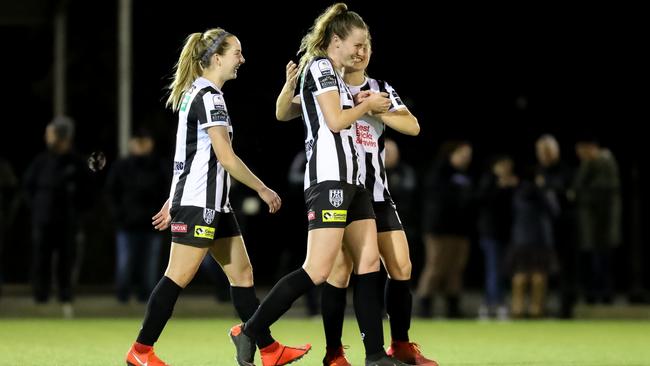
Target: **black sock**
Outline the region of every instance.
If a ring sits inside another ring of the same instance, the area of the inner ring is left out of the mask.
[[[245,323],[244,333],[250,337],[257,339],[265,328],[266,330],[289,309],[295,300],[315,286],[315,285],[305,270],[301,268],[283,277],[271,290],[249,321]]]
[[[241,320],[245,322],[249,320],[258,308],[260,303],[256,295],[254,287],[239,287],[231,286],[230,293],[231,291],[231,298],[234,306]],[[260,349],[265,347],[271,344],[275,341],[272,337],[268,328],[259,333],[256,339],[256,343]]]
[[[384,343],[383,334],[382,313],[381,298],[379,293],[380,275],[380,271],[358,275],[354,286],[354,307],[357,320],[366,352],[366,358],[373,357],[379,354],[385,355],[383,347]]]
[[[338,288],[326,282],[323,284],[321,302],[322,316],[326,339],[326,345],[328,349],[335,349],[342,346],[341,342],[346,303],[347,288]]]
[[[171,317],[174,307],[182,288],[169,278],[164,275],[153,290],[149,299],[142,327],[137,338],[137,342],[146,345],[152,346],[158,339],[169,318]]]
[[[410,289],[410,280],[394,280],[389,278],[386,282],[385,291],[385,299],[386,309],[389,319],[391,330],[391,336],[393,341],[409,342],[408,332],[410,327],[412,306],[412,295]]]

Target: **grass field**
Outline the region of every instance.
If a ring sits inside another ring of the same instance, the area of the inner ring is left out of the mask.
[[[650,365],[650,321],[584,321],[564,322],[544,321],[536,322],[414,321],[410,337],[420,343],[426,355],[434,357],[444,366],[461,365],[573,365],[577,366]],[[24,366],[39,365],[124,365],[124,355],[136,335],[140,325],[140,319],[84,319],[80,320],[0,320],[0,365]],[[196,366],[233,365],[233,349],[226,332],[236,319],[172,319],[156,345],[158,356],[175,366],[188,365]],[[273,326],[273,333],[280,341],[290,344],[312,342],[314,349],[298,365],[321,365],[324,347],[324,339],[320,320],[286,319]],[[363,347],[353,318],[347,318],[344,333],[344,344],[351,345],[347,352],[353,365],[363,365]],[[388,327],[385,323],[386,340],[389,341]]]

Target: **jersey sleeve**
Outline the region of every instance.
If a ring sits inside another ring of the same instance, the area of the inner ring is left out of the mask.
[[[389,97],[391,101],[391,106],[389,110],[389,111],[393,112],[399,110],[403,110],[407,109],[406,105],[404,105],[404,104],[399,96],[394,89],[388,82],[384,82],[384,87],[386,91],[389,95]]]
[[[331,63],[328,59],[318,59],[311,63],[309,67],[309,72],[313,82],[309,86],[310,91],[316,96],[328,91],[339,91],[336,75],[333,67]]]
[[[228,114],[224,99],[222,95],[208,92],[203,95],[203,98],[204,113],[199,113],[199,128],[205,129],[214,126],[230,126],[230,118]]]

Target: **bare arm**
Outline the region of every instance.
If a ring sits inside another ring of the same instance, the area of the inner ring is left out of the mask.
[[[254,175],[241,159],[233,151],[227,128],[222,126],[208,127],[207,131],[211,140],[212,146],[219,161],[225,169],[232,177],[257,192],[264,202],[268,204],[270,213],[276,212],[281,207],[281,200],[277,193],[266,186],[258,177]]]
[[[401,109],[396,111],[378,114],[374,115],[377,117],[388,126],[397,131],[403,134],[413,136],[417,136],[420,131],[420,127],[417,118],[411,114],[411,112],[407,109]]]
[[[316,97],[326,122],[330,130],[334,132],[339,132],[351,125],[358,119],[365,114],[370,112],[379,113],[383,113],[387,111],[391,103],[386,93],[374,93],[366,98],[353,108],[347,109],[342,109],[340,105],[340,97],[338,91],[329,91],[318,95]]]
[[[301,109],[299,96],[294,97],[293,95],[295,90],[298,76],[298,71],[297,66],[293,61],[289,61],[286,67],[286,80],[281,91],[276,100],[276,119],[279,121],[288,121],[296,118],[301,115]]]

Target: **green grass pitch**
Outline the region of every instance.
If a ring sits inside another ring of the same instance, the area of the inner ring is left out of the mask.
[[[411,339],[420,343],[425,354],[438,360],[441,366],[464,365],[517,365],[546,366],[550,365],[599,366],[626,365],[633,366],[650,365],[650,321],[562,321],[479,322],[473,321],[414,321],[411,328]],[[0,320],[0,365],[24,366],[37,365],[124,365],[124,356],[140,327],[140,319],[35,320]],[[168,324],[156,346],[157,354],[165,361],[175,366],[188,365],[196,366],[235,365],[232,346],[227,335],[229,327],[236,323],[235,319],[173,319]],[[274,337],[287,344],[313,343],[314,348],[298,365],[321,365],[324,349],[324,337],[320,320],[281,319],[272,329]],[[346,318],[343,342],[351,347],[346,352],[353,365],[363,365],[363,348],[354,318]],[[385,340],[389,342],[388,324],[385,322]]]

